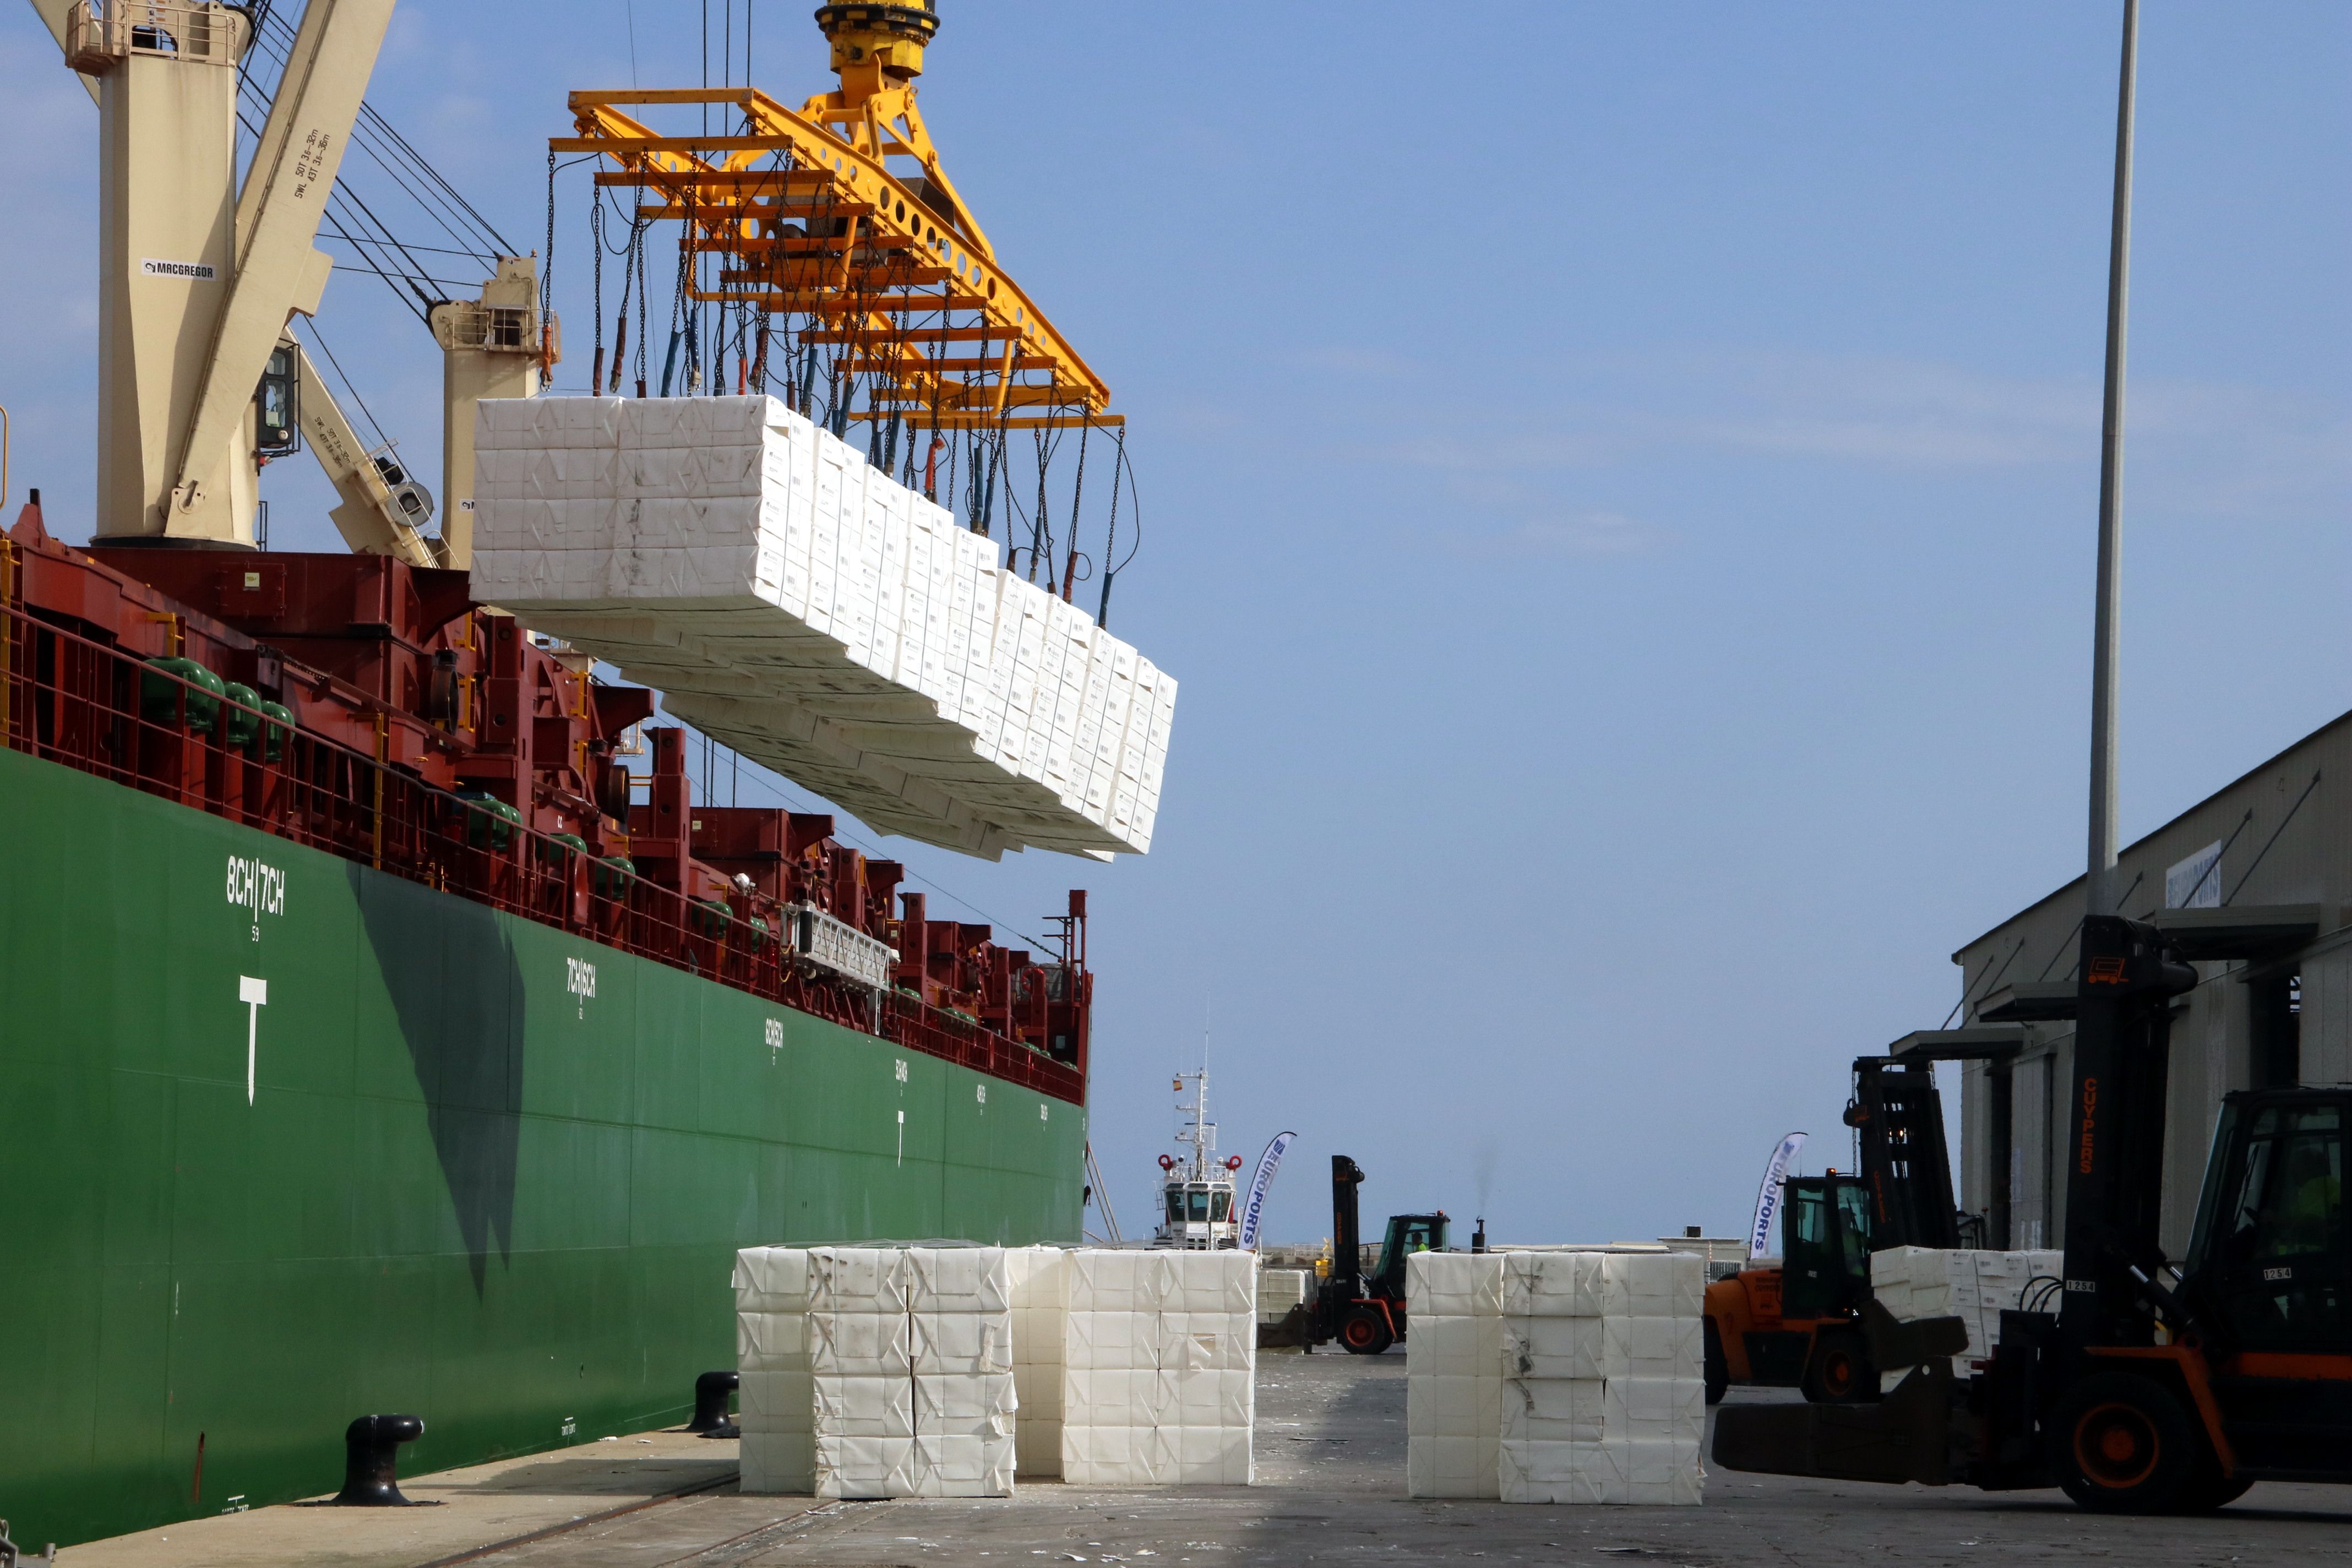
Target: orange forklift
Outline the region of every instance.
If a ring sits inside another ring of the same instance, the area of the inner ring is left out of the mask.
[[[2168,910],[2164,926],[2101,914],[2085,919],[2072,1006],[2040,1016],[2074,1020],[2074,1078],[2067,1110],[2063,1276],[2000,1316],[1998,1340],[1981,1373],[1956,1379],[1950,1361],[1967,1343],[1956,1317],[1900,1323],[1872,1301],[1862,1324],[1874,1363],[1906,1373],[1881,1403],[1865,1405],[1727,1405],[1717,1416],[1713,1459],[1731,1470],[2008,1490],[2056,1485],[2089,1510],[2136,1513],[2199,1512],[2226,1505],[2258,1479],[2352,1484],[2352,1245],[2343,1192],[2352,1087],[2252,1089],[2225,1096],[2186,1257],[2175,1265],[2158,1243],[2171,1004],[2198,983],[2189,961],[2247,955],[2225,944],[2246,937],[2220,919],[2249,910]]]
[[[1941,1104],[1930,1062],[1873,1057],[1855,1060],[1853,1092],[1843,1119],[1861,1134],[1863,1174],[1787,1179],[1782,1206],[1782,1267],[1748,1269],[1708,1286],[1705,1296],[1704,1364],[1706,1403],[1717,1404],[1731,1384],[1800,1388],[1808,1400],[1832,1403],[1875,1400],[1880,1384],[1862,1321],[1873,1296],[1870,1254],[1905,1245],[1950,1248],[1961,1245],[1952,1198]]]

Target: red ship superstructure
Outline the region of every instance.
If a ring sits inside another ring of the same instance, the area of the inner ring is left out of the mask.
[[[1059,924],[1062,952],[1046,955],[996,944],[990,925],[930,919],[925,894],[899,891],[906,868],[837,841],[831,815],[694,802],[685,730],[653,726],[654,692],[599,681],[585,657],[535,640],[516,620],[470,599],[466,572],[417,567],[386,556],[249,553],[146,547],[70,548],[47,534],[36,500],[0,546],[7,700],[0,718],[17,748],[686,970],[1066,1100],[1083,1104],[1092,979],[1086,963],[1086,894],[1074,890]]]

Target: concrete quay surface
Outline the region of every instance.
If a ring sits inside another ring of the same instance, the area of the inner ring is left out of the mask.
[[[1257,1486],[1098,1490],[1029,1482],[1011,1500],[834,1503],[736,1493],[733,1446],[664,1431],[402,1482],[406,1495],[444,1506],[395,1511],[280,1507],[183,1524],[63,1552],[68,1568],[250,1568],[320,1564],[345,1568],[766,1568],[789,1564],[1124,1564],[1135,1568],[1274,1563],[1362,1564],[1484,1562],[1593,1564],[1962,1564],[1979,1568],[2025,1562],[2204,1565],[2352,1563],[2352,1489],[2263,1483],[2221,1513],[2195,1519],[2109,1519],[2080,1513],[2056,1491],[1989,1495],[1964,1489],[1890,1488],[1730,1474],[1710,1468],[1704,1507],[1690,1509],[1528,1507],[1405,1499],[1405,1357],[1401,1348],[1379,1358],[1264,1353],[1258,1373]],[[1732,1400],[1793,1398],[1781,1393],[1733,1391]]]

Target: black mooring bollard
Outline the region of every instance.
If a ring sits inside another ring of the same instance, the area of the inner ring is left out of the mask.
[[[347,1460],[344,1486],[332,1503],[342,1506],[409,1506],[397,1486],[396,1458],[398,1446],[420,1437],[425,1429],[423,1418],[410,1415],[369,1415],[354,1419],[346,1429]]]
[[[695,1414],[686,1429],[709,1438],[719,1439],[740,1437],[740,1428],[728,1414],[729,1395],[740,1387],[740,1373],[733,1371],[711,1371],[699,1375],[696,1382]]]

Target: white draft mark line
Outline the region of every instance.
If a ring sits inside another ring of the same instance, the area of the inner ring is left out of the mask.
[[[268,1003],[268,984],[266,979],[247,976],[239,976],[239,1001],[248,1006],[248,1050],[247,1080],[248,1107],[254,1103],[257,1049],[257,1011]]]

